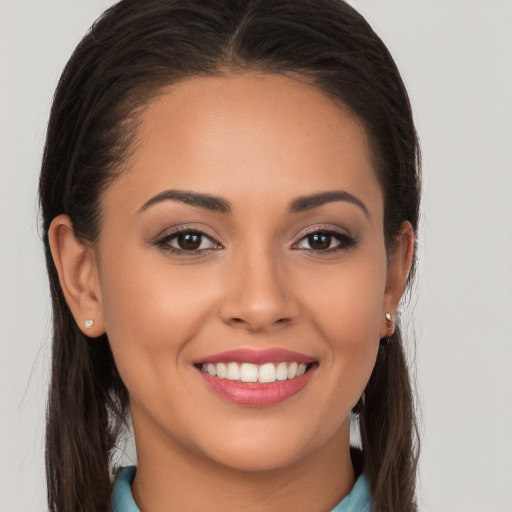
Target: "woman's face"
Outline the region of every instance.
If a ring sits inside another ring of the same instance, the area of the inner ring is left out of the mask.
[[[147,108],[142,116],[136,143],[122,174],[102,196],[102,228],[96,251],[99,309],[120,374],[130,394],[132,419],[140,458],[149,452],[158,457],[177,449],[239,470],[279,468],[305,459],[312,454],[348,446],[349,414],[365,387],[375,363],[379,340],[388,334],[385,313],[397,305],[396,289],[401,289],[387,259],[383,230],[383,195],[371,164],[366,134],[359,121],[312,86],[278,75],[235,74],[222,77],[196,78],[171,87]]]

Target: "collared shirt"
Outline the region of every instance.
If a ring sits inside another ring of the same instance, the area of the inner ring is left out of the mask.
[[[131,466],[119,469],[113,491],[112,500],[113,512],[140,512],[133,499],[131,491],[131,484],[135,476],[136,470],[136,466]],[[357,480],[352,490],[331,512],[373,512],[370,491],[368,482],[365,476],[361,475]]]

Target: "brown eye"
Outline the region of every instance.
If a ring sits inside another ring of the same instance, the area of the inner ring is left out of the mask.
[[[167,235],[155,243],[159,246],[172,252],[181,253],[194,253],[200,251],[212,249],[219,249],[220,245],[207,235],[199,231],[183,230]]]
[[[325,250],[331,247],[332,238],[330,234],[324,233],[316,233],[308,236],[307,238],[309,246],[312,250]]]
[[[201,245],[202,241],[202,235],[195,233],[184,233],[176,236],[176,244],[180,250],[191,251],[199,249]]]
[[[303,249],[319,253],[324,252],[328,253],[353,247],[357,243],[356,239],[345,233],[340,233],[335,231],[319,230],[303,237],[294,247],[296,249]]]

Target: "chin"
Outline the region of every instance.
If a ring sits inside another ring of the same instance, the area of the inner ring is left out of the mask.
[[[251,422],[249,429],[240,427],[237,431],[223,432],[217,431],[217,436],[209,439],[208,446],[203,443],[202,455],[213,462],[236,471],[245,472],[265,472],[274,471],[310,462],[315,453],[324,452],[324,446],[327,450],[338,449],[340,440],[345,443],[345,435],[339,436],[340,432],[333,433],[320,428],[313,429],[309,432],[297,429],[295,424],[273,425],[269,422]]]
[[[219,454],[207,454],[209,458],[228,469],[242,473],[267,472],[277,471],[284,468],[288,468],[296,463],[305,456],[302,449],[299,453],[295,447],[287,447],[283,446],[277,447],[274,443],[270,446],[263,447],[261,446],[240,447],[236,449],[228,447]]]

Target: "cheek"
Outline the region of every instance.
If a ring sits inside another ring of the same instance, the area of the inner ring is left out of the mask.
[[[363,259],[356,258],[336,268],[327,268],[321,272],[316,271],[310,277],[306,275],[299,287],[308,290],[308,294],[303,294],[303,299],[307,304],[304,309],[309,312],[311,318],[325,334],[336,345],[335,340],[340,339],[345,343],[359,345],[367,341],[374,343],[379,339],[380,328],[383,320],[381,317],[385,294],[386,278],[386,259],[384,253],[379,257]]]
[[[329,368],[330,382],[333,389],[344,389],[345,396],[350,396],[354,405],[362,392],[371,374],[377,354],[382,323],[382,312],[386,282],[386,263],[385,252],[378,257],[350,262],[336,269],[329,269],[324,273],[316,273],[315,279],[309,279],[309,293],[304,296],[304,311],[307,311],[313,325],[324,341],[324,364]]]
[[[132,373],[141,372],[146,368],[150,371],[163,364],[169,365],[179,360],[188,341],[196,332],[211,308],[212,299],[210,289],[205,283],[205,277],[186,267],[174,268],[161,257],[142,259],[122,257],[118,252],[115,261],[105,261],[101,283],[103,310],[106,329],[118,368],[124,379],[129,380]]]

